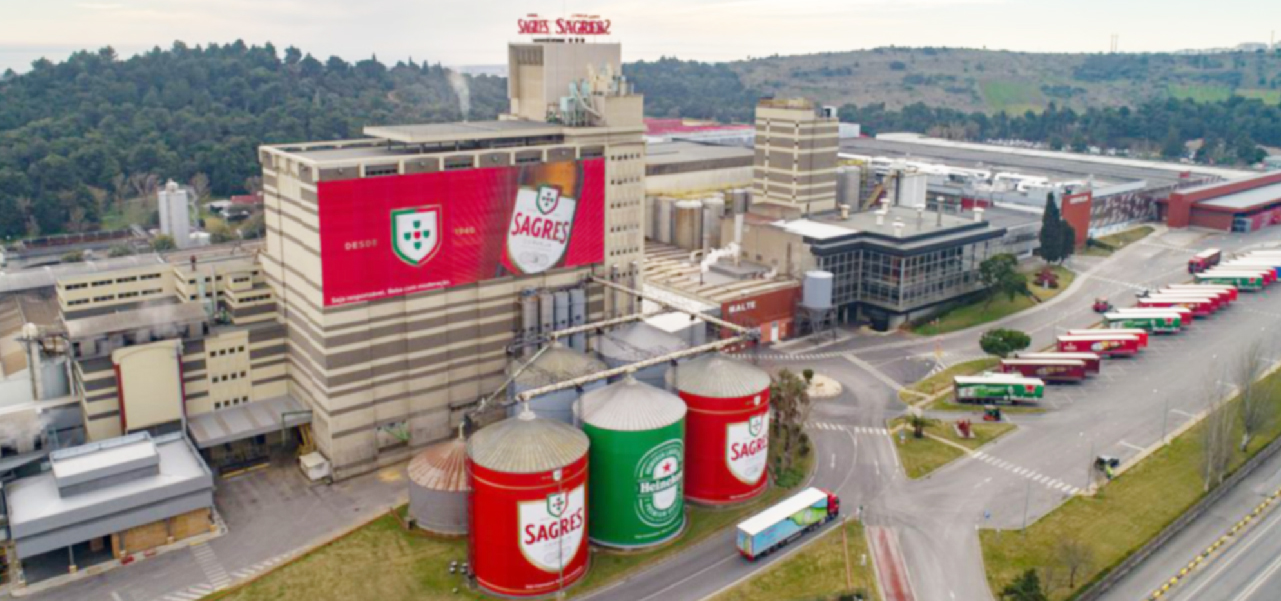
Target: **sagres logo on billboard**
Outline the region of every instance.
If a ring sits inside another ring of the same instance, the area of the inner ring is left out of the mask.
[[[392,234],[393,242],[392,247],[396,256],[406,263],[413,266],[421,266],[433,258],[441,246],[441,208],[436,205],[391,211]]]
[[[684,443],[678,438],[661,443],[645,454],[638,463],[636,477],[638,489],[637,510],[638,517],[647,525],[658,527],[669,525],[683,516],[683,508],[678,502],[681,496],[684,449]]]
[[[507,236],[507,258],[513,271],[522,274],[537,274],[559,264],[567,249],[574,224],[578,203],[576,198],[581,180],[579,170],[570,162],[561,167],[546,165],[543,169],[529,170],[522,176],[512,213]]]
[[[571,563],[583,542],[586,521],[585,504],[585,485],[581,485],[567,492],[551,493],[543,499],[519,503],[520,551],[533,566],[550,573],[556,573]]]
[[[767,463],[768,451],[769,411],[751,417],[746,421],[727,425],[726,454],[727,466],[732,474],[745,484],[756,484],[760,481]]]

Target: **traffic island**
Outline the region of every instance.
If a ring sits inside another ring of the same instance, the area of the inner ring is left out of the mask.
[[[895,448],[907,476],[913,479],[923,478],[958,458],[962,457],[1012,431],[1016,426],[1008,422],[996,423],[969,422],[970,437],[961,436],[959,425],[960,421],[926,419],[921,438],[915,437],[907,418],[899,418],[889,422]]]
[[[860,594],[864,600],[880,599],[876,586],[872,560],[870,556],[862,524],[850,516],[842,527],[837,527],[808,543],[803,541],[797,544],[797,550],[777,562],[766,570],[711,597],[711,601],[748,601],[764,599],[851,599]]]

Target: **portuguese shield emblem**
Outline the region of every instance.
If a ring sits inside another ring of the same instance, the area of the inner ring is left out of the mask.
[[[422,266],[435,256],[441,245],[441,208],[435,205],[395,210],[391,212],[392,235],[393,241],[392,248],[398,258],[412,266]]]
[[[554,493],[548,495],[546,498],[547,510],[549,514],[555,517],[561,517],[568,505],[565,493]]]

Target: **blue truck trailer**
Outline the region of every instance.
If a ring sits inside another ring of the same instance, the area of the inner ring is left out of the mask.
[[[817,488],[808,488],[737,525],[737,545],[741,554],[750,560],[765,556],[803,535],[836,518],[840,511],[840,501],[836,495]]]

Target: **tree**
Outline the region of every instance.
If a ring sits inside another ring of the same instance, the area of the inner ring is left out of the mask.
[[[1005,586],[1000,593],[1000,601],[1048,601],[1048,597],[1042,587],[1039,576],[1035,570],[1029,569]]]
[[[1267,352],[1261,340],[1256,339],[1245,347],[1231,362],[1231,380],[1236,386],[1239,399],[1242,430],[1242,438],[1240,442],[1240,450],[1244,452],[1255,434],[1269,425],[1274,417],[1274,408],[1271,387],[1260,381],[1268,368]]]
[[[792,468],[792,448],[799,440],[809,412],[810,398],[808,394],[808,385],[802,377],[787,369],[782,369],[772,381],[770,388],[771,409],[774,415],[772,428],[776,435],[775,440],[770,442],[772,447],[781,442],[780,454],[781,460],[780,471],[786,471]]]
[[[197,173],[191,178],[190,185],[194,193],[196,202],[202,201],[208,198],[210,194],[210,182],[208,176],[203,173]]]
[[[1062,243],[1063,239],[1061,230],[1064,224],[1053,193],[1047,193],[1046,202],[1042,217],[1042,226],[1039,234],[1040,250],[1040,255],[1046,262],[1053,263],[1060,261],[1063,257]]]
[[[211,243],[216,244],[224,243],[236,239],[236,234],[225,222],[218,222],[207,229],[210,236]]]
[[[981,263],[979,277],[988,295],[987,305],[998,295],[1003,294],[1011,301],[1017,296],[1030,294],[1027,283],[1027,276],[1017,271],[1017,260],[1013,255],[1005,253],[992,256]]]
[[[174,240],[171,236],[164,234],[156,236],[151,242],[152,249],[158,252],[163,252],[173,250],[177,248],[177,246]]]
[[[914,407],[909,413],[906,419],[908,425],[912,430],[914,438],[920,439],[924,437],[924,430],[936,421],[927,418]]]
[[[1068,534],[1057,541],[1055,549],[1055,555],[1057,560],[1068,573],[1068,589],[1075,589],[1076,577],[1083,572],[1088,570],[1093,562],[1093,549],[1078,538],[1072,534]]]
[[[134,255],[135,253],[133,248],[127,244],[119,244],[111,247],[108,252],[108,256],[113,258]]]
[[[985,332],[980,339],[980,346],[985,353],[1004,358],[1011,354],[1028,348],[1031,343],[1031,339],[1026,333],[1016,330],[998,328]]]
[[[1200,393],[1206,406],[1206,415],[1202,431],[1202,441],[1203,485],[1206,492],[1222,483],[1226,476],[1234,453],[1233,432],[1235,419],[1229,404],[1217,394],[1216,389],[1213,385],[1208,385]]]
[[[1060,238],[1059,247],[1060,256],[1059,260],[1060,264],[1074,253],[1076,245],[1076,232],[1074,227],[1065,221],[1060,224],[1059,231]]]

